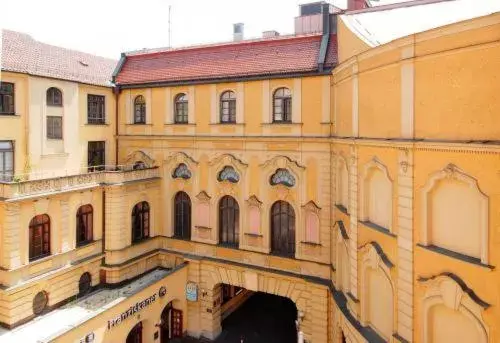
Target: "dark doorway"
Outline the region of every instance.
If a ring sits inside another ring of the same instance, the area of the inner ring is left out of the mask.
[[[142,322],[137,323],[127,336],[126,343],[142,343],[142,331],[143,329]]]
[[[173,308],[171,301],[164,309],[161,315],[161,320],[162,324],[160,328],[161,336],[161,343],[167,343],[171,341],[171,339],[177,338],[181,338],[183,336],[182,315],[182,311],[177,309]]]
[[[235,311],[222,322],[222,332],[215,341],[217,343],[240,343],[243,338],[243,343],[290,343],[297,342],[297,331],[295,321],[297,318],[297,310],[295,305],[290,299],[278,296],[257,292]]]

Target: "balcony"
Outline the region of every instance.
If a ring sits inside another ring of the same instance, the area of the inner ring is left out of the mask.
[[[5,200],[10,199],[20,199],[43,195],[44,196],[64,192],[75,191],[98,187],[102,185],[108,185],[159,178],[160,174],[158,167],[135,169],[131,166],[123,165],[117,166],[104,166],[96,167],[99,171],[91,171],[87,168],[83,168],[72,172],[68,172],[69,175],[45,177],[43,173],[37,173],[12,176],[12,181],[0,181],[0,198]]]

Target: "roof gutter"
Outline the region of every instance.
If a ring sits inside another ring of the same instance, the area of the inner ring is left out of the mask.
[[[318,61],[318,68],[319,72],[323,72],[324,68],[324,64],[326,59],[327,50],[329,42],[330,36],[330,21],[329,4],[327,3],[322,4],[323,28],[323,33],[319,52]]]
[[[116,82],[116,78],[118,74],[121,70],[126,60],[126,54],[124,53],[122,53],[119,61],[112,74],[112,81],[114,85]]]

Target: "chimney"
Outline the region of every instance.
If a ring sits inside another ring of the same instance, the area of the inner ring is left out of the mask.
[[[244,36],[244,24],[242,23],[236,23],[234,24],[233,25],[233,40],[235,41],[239,41],[243,40]]]
[[[364,0],[348,0],[347,3],[347,9],[348,11],[352,10],[356,10],[363,9],[368,7],[366,1]]]
[[[262,37],[265,38],[270,38],[279,36],[279,32],[278,32],[274,30],[267,30],[269,31],[264,31]]]

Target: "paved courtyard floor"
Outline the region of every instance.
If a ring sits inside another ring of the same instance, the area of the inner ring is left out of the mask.
[[[288,299],[262,293],[255,293],[249,300],[227,318],[223,322],[222,334],[213,342],[220,343],[292,343],[297,342],[295,322],[296,316],[296,309],[294,304]],[[199,343],[208,341],[198,340],[187,337],[182,340],[182,343]]]

